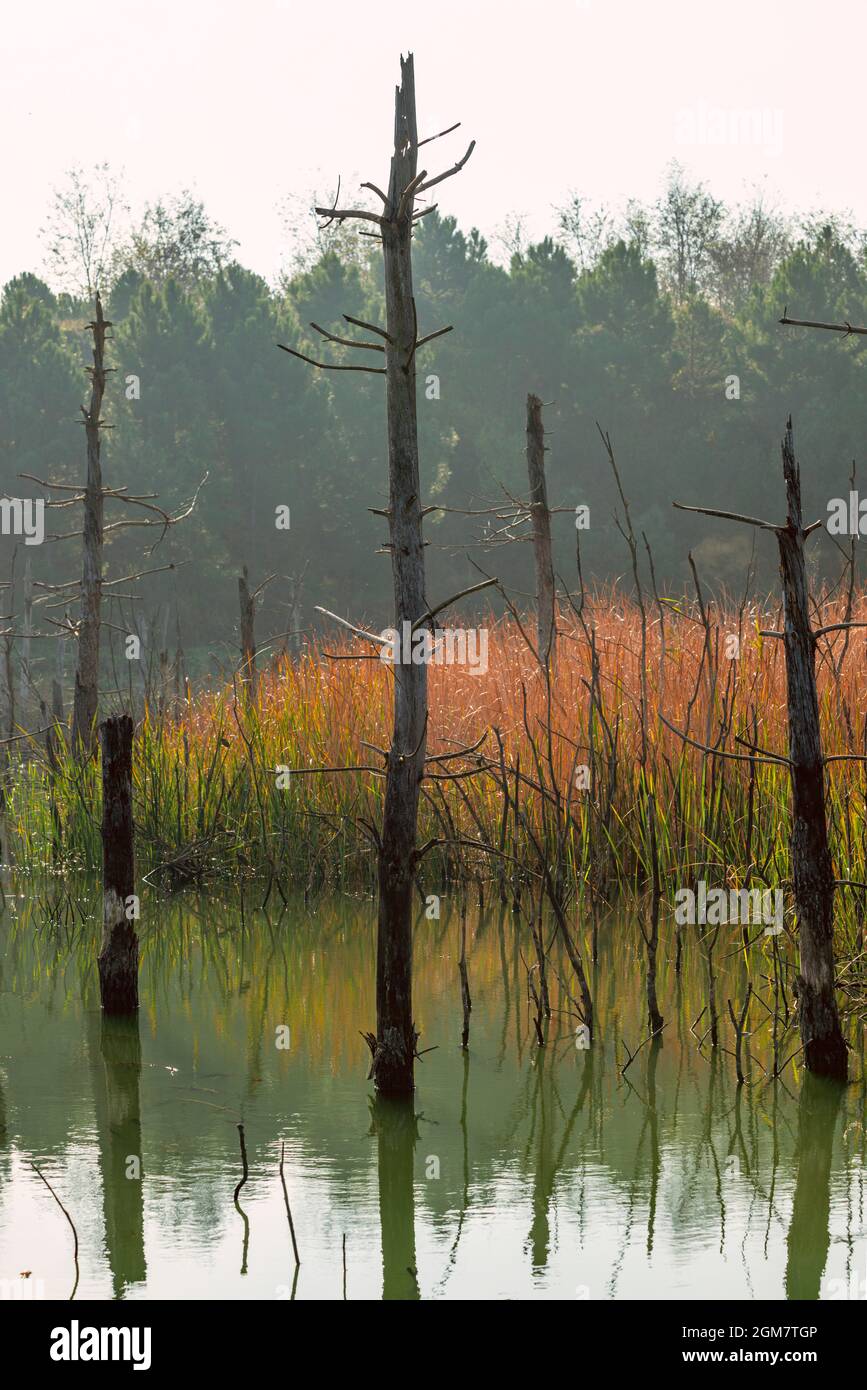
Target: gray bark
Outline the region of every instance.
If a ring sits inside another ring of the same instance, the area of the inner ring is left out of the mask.
[[[385,344],[354,343],[383,352],[385,367],[321,362],[286,346],[284,350],[318,368],[381,373],[386,376],[389,504],[384,513],[389,523],[395,615],[393,624],[400,637],[394,665],[394,711],[392,737],[387,759],[383,822],[378,841],[377,1032],[365,1034],[373,1057],[371,1070],[378,1092],[404,1096],[413,1090],[417,1035],[412,1016],[412,898],[416,856],[417,811],[424,768],[427,721],[427,650],[413,662],[414,641],[405,637],[431,622],[426,601],[416,411],[416,348],[450,330],[446,327],[419,339],[413,288],[411,247],[415,197],[460,171],[472,153],[475,141],[453,167],[429,179],[425,170],[417,174],[418,158],[413,55],[401,61],[401,82],[395,93],[394,147],[387,194],[367,183],[385,205],[381,215],[358,209],[315,208],[327,222],[352,218],[375,222],[383,249],[386,329],[346,315],[352,325],[373,330]],[[317,328],[324,338],[340,343],[349,341]]]
[[[134,618],[135,633],[139,639],[139,656],[138,667],[142,690],[142,711],[146,710],[150,702],[149,661],[149,629],[146,617],[142,613]]]
[[[5,737],[9,739],[13,738],[16,722],[16,712],[13,665],[13,639],[10,635],[4,639],[3,650],[4,690],[5,697],[3,712],[3,726]]]
[[[254,626],[255,616],[255,599],[249,588],[247,567],[245,565],[238,581],[240,612],[241,676],[247,699],[255,702],[257,686],[256,652]]]
[[[89,326],[93,335],[93,366],[88,369],[91,376],[91,398],[89,408],[81,407],[84,418],[87,452],[87,478],[84,503],[83,544],[83,565],[81,589],[81,608],[72,728],[72,747],[79,754],[89,756],[94,749],[98,708],[104,502],[100,455],[100,415],[106,380],[104,353],[106,330],[112,325],[104,318],[100,298],[96,296],[96,318]]]
[[[126,918],[127,899],[134,893],[134,857],[132,801],[132,753],[133,723],[129,714],[106,719],[99,728],[102,760],[103,810],[102,828],[103,864],[103,940],[98,960],[101,1002],[104,1012],[115,1014],[133,1013],[138,1007],[138,944],[134,922]]]
[[[529,482],[529,498],[532,524],[535,568],[538,654],[544,666],[553,665],[555,657],[555,590],[552,554],[550,514],[548,505],[544,461],[545,450],[541,400],[532,393],[527,396],[526,452]]]
[[[175,652],[174,669],[174,718],[179,720],[183,706],[185,686],[184,669],[184,651],[179,642]]]
[[[13,551],[10,578],[9,614],[7,615],[11,624],[3,638],[2,649],[3,678],[2,685],[2,731],[4,739],[12,739],[15,731],[16,717],[16,707],[13,660],[14,650],[14,640],[12,634],[14,627],[15,599],[15,567],[17,552],[17,546]],[[0,756],[6,764],[9,760],[11,748],[0,746]]]
[[[293,575],[290,580],[290,617],[291,647],[296,658],[300,657],[302,649],[302,597],[306,567],[301,573]],[[287,645],[286,650],[288,656],[289,646],[287,638]]]
[[[828,842],[824,788],[824,773],[815,672],[815,638],[810,624],[798,463],[795,459],[790,418],[782,448],[783,468],[787,493],[787,524],[778,533],[784,608],[784,639],[787,679],[789,746],[793,792],[791,854],[799,935],[800,972],[796,979],[800,1030],[807,1067],[811,1072],[845,1079],[847,1075],[847,1049],[841,1031],[836,1000],[833,931],[834,874]]]
[[[396,628],[402,635],[404,621],[415,624],[426,610],[424,560],[417,432],[415,350],[417,330],[412,278],[411,241],[414,198],[402,196],[417,174],[417,138],[413,60],[412,55],[401,61],[401,85],[396,89],[394,139],[386,217],[382,224],[385,282],[387,340],[385,348],[389,474],[390,481],[388,514]],[[377,951],[377,1024],[372,1046],[372,1076],[380,1093],[406,1093],[413,1091],[417,1037],[412,1010],[412,902],[418,802],[424,766],[427,716],[427,664],[413,663],[402,645],[394,670],[394,722],[387,768],[385,800],[379,855],[379,897]]]
[[[21,658],[19,691],[22,708],[27,705],[32,687],[30,666],[33,605],[33,587],[31,559],[28,553],[25,562],[23,585],[23,616]]]
[[[58,637],[56,641],[55,656],[55,671],[52,683],[52,716],[57,723],[62,725],[64,721],[64,710],[63,691],[65,670],[66,637]]]

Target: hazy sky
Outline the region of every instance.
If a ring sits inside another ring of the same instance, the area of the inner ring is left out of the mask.
[[[864,98],[858,78],[867,11],[857,0],[655,0],[541,0],[521,5],[489,0],[306,0],[92,0],[83,8],[63,0],[35,0],[4,8],[0,117],[4,134],[0,280],[43,263],[39,235],[53,188],[69,167],[106,161],[123,172],[132,205],[191,186],[240,244],[238,258],[264,274],[273,275],[286,248],[275,206],[289,192],[331,190],[340,172],[347,192],[363,177],[386,183],[399,50],[415,52],[420,135],[431,134],[460,118],[463,128],[430,148],[431,169],[455,162],[472,135],[478,147],[465,171],[440,189],[439,207],[490,236],[511,212],[525,213],[536,236],[554,228],[554,208],[574,188],[593,200],[621,204],[630,196],[649,199],[658,193],[664,168],[674,158],[729,201],[763,180],[782,206],[850,209],[867,224],[867,184],[864,179]]]

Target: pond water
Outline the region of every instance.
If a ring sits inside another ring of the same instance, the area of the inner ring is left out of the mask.
[[[73,1220],[79,1240],[77,1298],[591,1299],[834,1298],[867,1296],[863,1050],[851,1058],[856,1081],[841,1093],[788,1068],[782,1081],[766,1080],[760,1030],[740,1089],[731,1054],[699,1045],[705,990],[701,952],[688,946],[679,978],[664,939],[659,993],[666,1024],[661,1045],[643,1047],[623,1076],[621,1066],[645,1033],[639,934],[627,920],[603,922],[592,981],[598,1015],[597,1039],[589,1050],[576,1045],[574,1016],[554,1012],[545,1048],[537,1047],[527,1001],[526,932],[509,913],[491,912],[469,920],[468,957],[473,1004],[469,1052],[460,1051],[459,923],[455,915],[417,923],[415,1015],[425,1053],[409,1105],[374,1101],[362,1031],[374,1026],[374,907],[345,897],[266,916],[252,905],[189,895],[143,901],[141,1012],[134,1023],[103,1019],[98,1006],[93,897],[74,920],[32,893],[8,898],[0,920],[0,1297],[67,1299],[75,1286],[72,1229],[32,1164],[36,1164]],[[743,999],[746,968],[738,950],[721,954],[718,999]],[[232,1195],[241,1175],[238,1123],[243,1124],[250,1175],[235,1204]],[[302,1259],[296,1275],[280,1167]]]

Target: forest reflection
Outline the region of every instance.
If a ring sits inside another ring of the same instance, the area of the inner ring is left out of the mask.
[[[469,1051],[460,1051],[459,918],[419,919],[416,930],[416,1017],[421,1033],[417,1094],[408,1103],[373,1097],[364,1038],[373,1017],[373,908],[367,901],[340,899],[272,915],[192,895],[144,901],[141,1007],[137,1020],[105,1019],[98,1007],[93,913],[59,910],[46,895],[8,901],[0,925],[0,1273],[5,1297],[28,1297],[24,1270],[52,1297],[70,1296],[70,1231],[29,1165],[37,1162],[77,1224],[82,1297],[371,1298],[489,1297],[655,1298],[848,1296],[853,1273],[864,1266],[864,1042],[857,1043],[848,1088],[804,1076],[792,1063],[781,1079],[769,1080],[773,1038],[757,1026],[745,1054],[746,1084],[738,1086],[725,1031],[714,1049],[695,1025],[706,1000],[705,960],[687,941],[679,976],[664,939],[659,983],[667,1025],[661,1038],[641,1048],[645,1010],[639,932],[627,919],[602,922],[593,986],[600,1021],[594,1046],[582,1049],[569,999],[567,962],[552,970],[552,1015],[539,1048],[528,1002],[524,930],[509,912],[480,914],[470,923],[469,976],[473,1000]],[[734,941],[715,980],[720,1000],[743,998],[747,969]],[[281,1148],[302,1264],[296,1270],[278,1171]],[[237,1125],[244,1124],[250,1180],[232,1203],[241,1172]]]

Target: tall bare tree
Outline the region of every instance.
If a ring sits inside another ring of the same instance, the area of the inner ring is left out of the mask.
[[[91,396],[89,408],[82,406],[87,446],[87,473],[84,497],[83,558],[81,589],[81,608],[72,728],[72,748],[90,754],[95,744],[98,697],[102,585],[102,560],[104,503],[100,451],[101,410],[108,371],[116,370],[105,366],[105,340],[111,321],[105,319],[100,298],[97,293],[95,318],[88,326],[93,335],[93,366],[87,369],[91,377]]]
[[[791,417],[782,444],[783,473],[786,487],[787,519],[782,525],[723,511],[673,504],[681,509],[741,522],[774,532],[778,542],[783,599],[784,629],[762,634],[784,643],[787,683],[789,758],[774,756],[773,761],[788,765],[792,783],[791,857],[799,940],[800,972],[796,979],[799,1027],[808,1071],[845,1080],[848,1069],[846,1044],[842,1034],[836,998],[833,932],[834,875],[828,839],[825,799],[825,761],[822,750],[815,665],[817,639],[825,634],[865,624],[847,622],[816,630],[811,626],[804,540],[822,524],[803,525],[799,467],[795,459]]]
[[[550,512],[548,506],[544,459],[545,451],[542,412],[543,403],[538,396],[530,393],[527,398],[527,460],[529,484],[529,501],[532,520],[536,583],[537,635],[539,659],[546,665],[553,665],[555,656],[555,586],[552,553]]]
[[[54,635],[60,642],[71,636],[78,639],[71,737],[72,750],[80,757],[90,757],[96,749],[99,704],[100,643],[104,590],[174,566],[170,564],[109,580],[103,579],[105,535],[131,527],[161,528],[160,537],[145,553],[150,554],[169,527],[191,515],[206,474],[188,506],[171,515],[155,503],[154,494],[131,495],[126,487],[104,487],[101,457],[102,430],[106,427],[101,415],[108,374],[117,369],[105,365],[105,348],[112,322],[104,317],[100,294],[95,295],[95,318],[86,326],[93,336],[93,365],[85,368],[91,379],[90,403],[81,407],[86,438],[87,473],[84,488],[27,474],[19,475],[62,497],[47,503],[48,507],[67,508],[75,503],[83,503],[83,528],[50,537],[51,541],[82,537],[82,579],[57,584],[41,582],[35,586],[44,592],[37,603],[57,607],[66,606],[71,591],[80,590],[80,618],[75,625],[66,616],[62,623],[54,622]],[[125,517],[105,525],[104,514],[106,499],[141,508],[147,515],[139,520]],[[53,700],[53,706],[62,708],[62,696]]]
[[[401,61],[401,81],[395,92],[394,139],[387,193],[370,183],[364,185],[384,204],[382,213],[336,207],[317,207],[316,212],[328,222],[356,219],[373,223],[383,249],[386,311],[386,328],[345,315],[347,322],[370,332],[378,341],[343,339],[312,325],[326,340],[384,354],[384,368],[322,363],[289,348],[284,349],[317,367],[374,372],[386,376],[389,501],[384,513],[389,526],[398,657],[394,664],[394,712],[391,744],[387,755],[384,815],[378,841],[377,1032],[367,1034],[372,1056],[371,1076],[381,1093],[406,1094],[414,1089],[414,1065],[418,1037],[412,1011],[412,897],[419,852],[416,848],[418,802],[425,765],[428,713],[427,664],[416,637],[433,616],[425,599],[425,578],[416,401],[416,357],[418,349],[449,328],[420,337],[413,289],[412,246],[413,224],[433,208],[415,209],[416,198],[460,170],[473,152],[474,141],[456,165],[433,178],[418,168],[419,149],[429,141],[418,140],[413,55]]]

